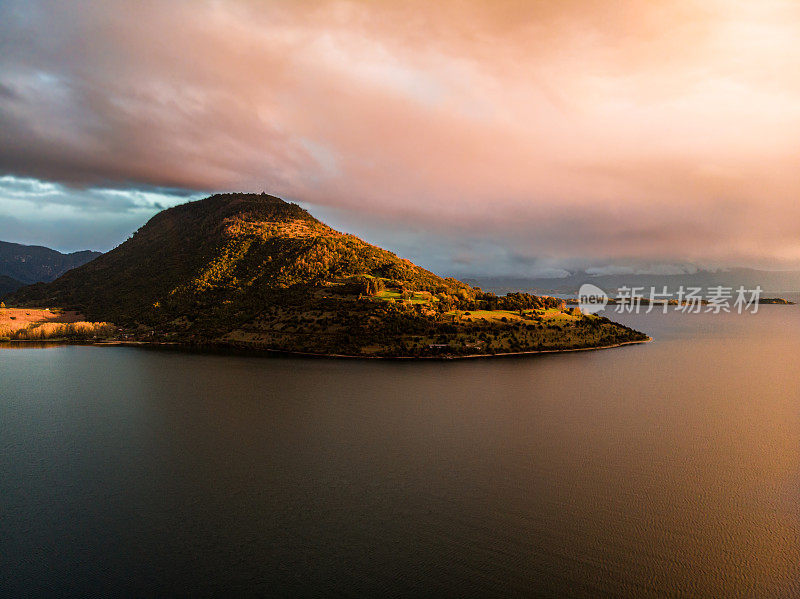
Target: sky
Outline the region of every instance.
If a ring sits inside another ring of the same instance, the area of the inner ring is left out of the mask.
[[[301,204],[322,220],[446,275],[558,275],[569,270],[666,272],[697,267],[750,266],[773,269],[800,269],[800,3],[793,0],[649,0],[514,0],[364,1],[174,0],[85,1],[1,0],[0,5],[0,239],[68,250],[113,248],[161,209],[220,191],[263,191]]]

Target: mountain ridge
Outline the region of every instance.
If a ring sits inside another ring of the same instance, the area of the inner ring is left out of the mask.
[[[51,282],[69,270],[80,266],[101,255],[101,253],[89,250],[85,250],[69,253],[62,253],[47,247],[34,245],[29,245],[0,241],[0,274],[9,277],[26,285],[41,282]]]

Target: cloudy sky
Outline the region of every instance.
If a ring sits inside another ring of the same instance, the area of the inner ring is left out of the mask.
[[[160,209],[216,191],[264,191],[298,202],[333,226],[353,232],[444,274],[540,274],[585,267],[671,268],[685,264],[799,268],[800,260],[800,3],[793,0],[684,0],[627,2],[612,0],[269,1],[261,0],[80,1],[4,0],[0,4],[0,239],[72,250],[113,248]]]

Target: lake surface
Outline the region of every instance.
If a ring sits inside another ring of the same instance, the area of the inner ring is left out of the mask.
[[[396,363],[206,355],[115,347],[70,346],[0,350],[0,596],[119,596],[254,594],[277,596],[557,596],[800,597],[800,309],[796,306],[763,306],[757,315],[630,315],[619,319],[654,336],[654,343],[602,351],[494,360]]]

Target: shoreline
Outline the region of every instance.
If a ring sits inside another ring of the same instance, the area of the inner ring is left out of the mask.
[[[407,361],[424,360],[446,361],[453,360],[473,360],[485,358],[504,358],[548,354],[554,354],[611,349],[631,345],[646,344],[652,342],[653,338],[649,336],[645,339],[628,341],[599,346],[514,352],[502,352],[490,354],[445,355],[421,356],[371,356],[340,354],[330,354],[250,347],[232,344],[204,344],[196,345],[173,342],[125,341],[102,341],[58,339],[46,340],[16,340],[0,342],[0,349],[5,345],[21,344],[84,345],[102,347],[107,346],[136,347],[150,349],[170,349],[201,353],[229,352],[241,352],[250,355],[262,354],[322,359]]]
[[[453,360],[474,360],[488,358],[505,358],[545,354],[554,354],[611,349],[629,345],[646,344],[652,342],[653,338],[649,336],[645,339],[630,341],[600,346],[543,350],[535,350],[516,352],[502,352],[491,354],[446,355],[418,356],[369,356],[338,354],[326,354],[307,352],[301,352],[284,350],[247,348],[239,346],[224,346],[220,348],[223,352],[226,348],[240,350],[249,353],[267,352],[271,354],[322,359],[367,360],[407,361],[424,360],[448,361]]]

